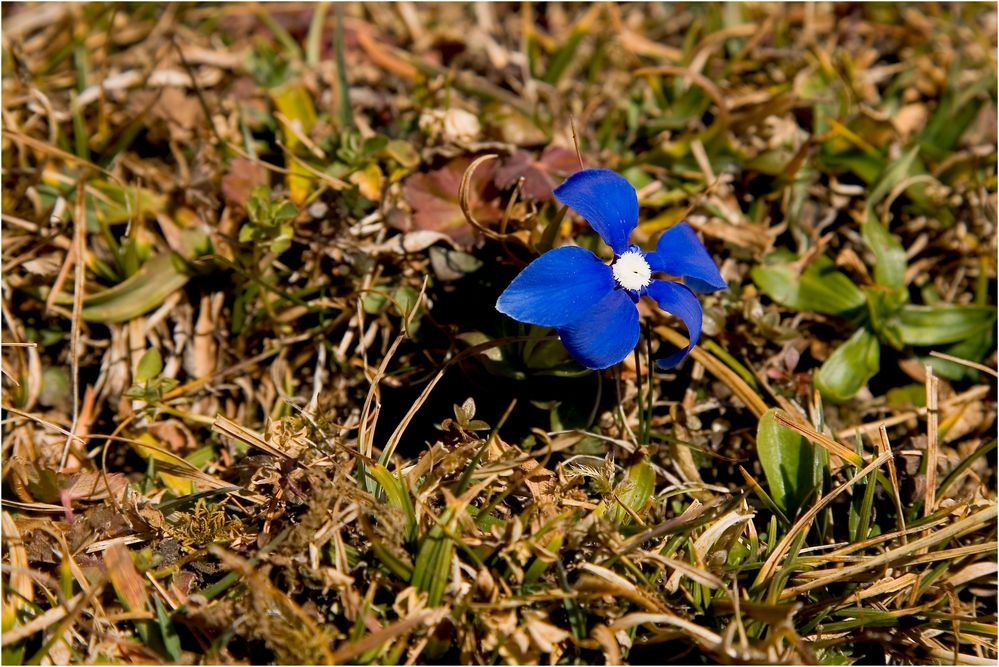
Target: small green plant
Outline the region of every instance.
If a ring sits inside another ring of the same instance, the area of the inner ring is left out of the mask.
[[[135,384],[126,391],[126,397],[151,403],[158,401],[167,393],[177,386],[178,381],[173,378],[161,376],[163,365],[162,357],[158,349],[150,348],[143,355],[138,362],[133,376]]]
[[[248,220],[241,226],[239,237],[240,242],[253,242],[266,244],[275,255],[280,255],[290,247],[293,234],[292,222],[298,214],[298,208],[289,200],[275,197],[268,187],[261,186],[254,189],[246,205]]]
[[[860,227],[862,239],[874,257],[873,284],[860,288],[824,254],[819,254],[802,268],[803,261],[784,249],[778,250],[750,272],[753,280],[764,293],[785,307],[847,318],[857,327],[854,334],[825,360],[815,377],[815,384],[828,400],[847,401],[880,370],[882,345],[887,345],[899,351],[948,345],[943,351],[953,356],[979,362],[994,346],[996,307],[985,305],[987,294],[976,294],[975,304],[944,304],[929,285],[922,290],[923,305],[911,303],[906,276],[908,267],[905,250],[875,213],[874,206],[914,170],[919,149],[915,146],[899,161],[889,166],[868,197]],[[965,366],[917,353],[919,360],[934,369],[937,374],[952,380],[963,379],[976,371]]]

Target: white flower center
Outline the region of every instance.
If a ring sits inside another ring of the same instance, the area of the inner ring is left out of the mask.
[[[627,251],[621,255],[612,267],[613,276],[620,285],[627,290],[636,291],[650,284],[652,273],[651,268],[641,252]]]

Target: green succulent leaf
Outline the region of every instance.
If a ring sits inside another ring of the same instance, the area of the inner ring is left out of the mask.
[[[163,368],[163,363],[161,354],[157,348],[150,348],[141,357],[137,365],[134,378],[136,382],[146,382],[154,378],[159,375]]]
[[[136,273],[114,287],[98,292],[85,298],[82,314],[83,319],[88,322],[111,323],[123,322],[144,314],[160,306],[169,295],[186,284],[189,279],[185,266],[180,257],[168,252],[157,256],[144,264]]]
[[[861,228],[862,239],[875,255],[874,277],[876,283],[885,288],[896,291],[901,295],[907,295],[905,288],[905,276],[907,265],[906,253],[901,244],[875,216],[869,210],[867,217]]]
[[[996,308],[989,306],[954,304],[943,304],[932,306],[906,305],[899,310],[899,327],[902,339],[907,345],[922,346],[930,346],[957,342],[992,331],[995,325]]]
[[[751,273],[752,279],[762,291],[775,301],[786,307],[801,311],[810,311],[833,315],[849,315],[862,308],[867,300],[864,292],[856,286],[850,278],[835,268],[833,261],[821,254],[800,274],[787,253],[777,252],[768,257],[764,264],[754,268]]]
[[[825,461],[824,450],[819,450],[799,434],[780,425],[775,418],[778,408],[772,408],[765,413],[759,422],[756,439],[758,455],[765,474],[772,499],[788,516],[792,515],[822,483]]]
[[[828,400],[839,402],[848,400],[880,370],[880,344],[875,335],[863,327],[856,332],[823,363],[815,378],[815,385]]]
[[[904,302],[903,292],[882,289],[876,285],[865,289],[867,296],[871,327],[881,340],[896,349],[901,350],[904,346],[899,323],[899,315],[900,309]]]

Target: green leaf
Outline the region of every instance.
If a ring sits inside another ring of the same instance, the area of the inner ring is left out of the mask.
[[[375,479],[385,492],[389,504],[403,511],[407,518],[406,533],[406,539],[412,539],[415,533],[416,525],[416,516],[409,490],[401,476],[397,477],[392,475],[388,469],[381,465],[375,465],[367,469],[368,474]]]
[[[100,194],[96,196],[88,194],[87,223],[90,230],[96,232],[98,220],[110,225],[121,224],[144,217],[150,217],[165,210],[167,206],[167,198],[149,189],[133,186],[123,187],[114,182],[102,180],[90,181],[90,186]]]
[[[506,359],[503,348],[497,346],[485,350],[476,356],[479,361],[490,374],[520,380],[526,378],[526,373],[517,365]],[[458,335],[457,338],[469,346],[479,345],[491,341],[490,337],[480,331],[470,331]]]
[[[913,174],[914,168],[918,167],[916,160],[919,150],[919,146],[914,146],[898,160],[891,163],[887,166],[877,184],[873,187],[866,203],[867,218],[870,218],[874,206],[886,196],[901,182]]]
[[[455,546],[451,537],[445,532],[442,524],[446,524],[450,530],[457,530],[458,526],[452,509],[447,509],[440,517],[441,524],[435,524],[427,534],[422,542],[414,565],[411,582],[418,590],[428,594],[428,606],[435,607],[440,605],[445,590],[450,578],[451,561]]]
[[[884,160],[881,156],[873,155],[858,149],[852,149],[841,151],[833,150],[827,142],[820,149],[817,158],[823,171],[852,173],[867,183],[872,183],[883,170]]]
[[[2,659],[0,659],[0,664],[9,665],[28,664],[25,662],[26,640],[22,640],[13,645],[3,647],[2,652]]]
[[[757,451],[773,500],[790,517],[822,483],[822,460],[814,445],[797,433],[778,424],[775,418],[778,408],[772,408],[765,413],[759,422],[757,433]]]
[[[877,334],[881,340],[896,349],[901,350],[904,346],[900,329],[898,315],[904,299],[903,292],[888,290],[875,286],[864,289],[867,295],[871,327]]]
[[[150,348],[141,357],[137,365],[134,378],[136,382],[147,382],[159,375],[163,368],[163,363],[161,355],[157,348]]]
[[[655,491],[656,473],[649,464],[648,460],[643,458],[639,462],[629,466],[624,478],[615,486],[612,494],[608,493],[593,512],[597,516],[605,516],[618,525],[623,526],[632,522],[631,513],[641,514]]]
[[[994,325],[990,325],[992,330],[985,334],[968,338],[943,350],[947,354],[965,360],[979,362],[991,351],[996,349]],[[932,368],[938,376],[954,381],[969,379],[973,380],[979,378],[979,371],[966,365],[931,356],[919,356],[919,361]]]
[[[970,85],[949,87],[944,93],[935,111],[919,135],[917,139],[927,156],[934,160],[942,160],[951,152],[978,114],[982,106],[990,96],[994,98],[995,76],[984,76]]]
[[[834,402],[840,402],[848,400],[880,370],[880,344],[872,332],[862,328],[834,352],[822,365],[815,378],[815,384],[824,397]]]
[[[903,340],[907,345],[922,346],[930,346],[957,342],[993,330],[996,313],[995,307],[957,304],[944,304],[932,306],[906,305],[899,312],[899,328]]]
[[[307,135],[316,121],[317,115],[308,89],[302,84],[296,81],[291,81],[270,90],[270,97],[277,108],[289,122],[295,122],[299,123],[298,129],[302,134]],[[294,133],[286,131],[284,134],[286,147],[290,150],[295,149],[301,142]]]
[[[875,256],[874,274],[876,283],[881,286],[907,295],[905,288],[905,277],[907,262],[905,251],[901,244],[876,217],[872,211],[868,211],[865,221],[861,226],[861,234],[866,245],[871,249]]]
[[[400,140],[391,140],[382,151],[385,156],[396,161],[403,167],[410,169],[414,168],[420,164],[420,158],[415,148],[408,142]]]
[[[800,275],[786,252],[779,252],[768,257],[762,265],[753,268],[751,272],[752,279],[765,294],[782,305],[795,310],[815,312],[834,315],[848,315],[862,308],[866,300],[864,293],[844,274],[836,269],[832,260],[823,255],[818,256]]]
[[[437,246],[431,246],[429,250],[431,265],[437,278],[443,281],[454,281],[476,271],[483,266],[483,262],[471,254],[456,250],[452,250]]]
[[[393,574],[405,582],[409,582],[412,580],[413,572],[412,566],[392,552],[382,541],[376,538],[371,538],[371,544],[372,550],[377,559],[383,563]]]
[[[185,271],[179,258],[172,253],[165,253],[155,257],[146,263],[133,275],[118,285],[85,298],[82,314],[83,319],[89,322],[112,323],[127,321],[144,314],[160,306],[168,296],[185,285],[189,278]]]
[[[294,219],[298,214],[298,209],[291,201],[286,201],[279,205],[273,214],[273,222],[276,224],[281,225]]]
[[[62,366],[47,367],[42,376],[42,385],[41,392],[38,398],[42,405],[49,406],[55,406],[69,398],[72,390],[70,377],[67,368]]]
[[[401,285],[393,292],[394,305],[394,309],[399,316],[403,317],[407,317],[414,307],[418,304],[419,294],[416,290],[409,286],[405,285]]]
[[[156,622],[160,632],[160,637],[165,656],[174,662],[178,662],[182,656],[182,648],[180,638],[172,624],[169,615],[159,597],[155,595],[154,599],[156,611]]]
[[[535,248],[539,254],[544,253],[552,249],[563,220],[568,209],[566,206],[561,206],[553,217],[546,225],[537,243],[536,242]]]
[[[571,33],[566,43],[561,46],[552,57],[547,70],[542,78],[545,83],[552,85],[556,84],[561,78],[567,67],[576,58],[576,52],[583,37],[587,34],[588,30],[577,26]]]
[[[373,290],[364,293],[361,300],[363,310],[366,314],[375,315],[380,313],[388,301],[386,294],[383,291]]]
[[[364,140],[362,144],[361,152],[366,157],[374,157],[388,146],[390,139],[384,135],[377,134]]]
[[[550,558],[543,558],[539,554],[525,572],[524,577],[524,584],[535,584],[553,562]],[[558,554],[561,550],[564,539],[564,534],[560,531],[555,534],[545,545],[545,551],[550,554]]]

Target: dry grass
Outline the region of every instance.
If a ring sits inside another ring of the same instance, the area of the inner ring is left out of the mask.
[[[3,8],[3,663],[637,663],[648,662],[996,664],[996,11],[994,5],[332,5],[4,4]],[[539,251],[570,240],[593,247],[593,233],[550,201],[550,191],[579,161],[620,170],[637,186],[642,204],[641,244],[682,218],[693,223],[718,261],[731,289],[705,298],[705,337],[679,370],[648,376],[651,361],[686,343],[670,317],[642,308],[646,333],[634,356],[606,373],[583,373],[547,331],[519,328],[492,308],[500,289]],[[818,477],[793,500],[769,476],[763,437],[815,456]],[[805,285],[826,262],[858,292],[861,309],[835,311],[846,290],[777,297],[760,272],[770,267]],[[837,376],[829,370],[858,335],[879,353],[844,357]]]

